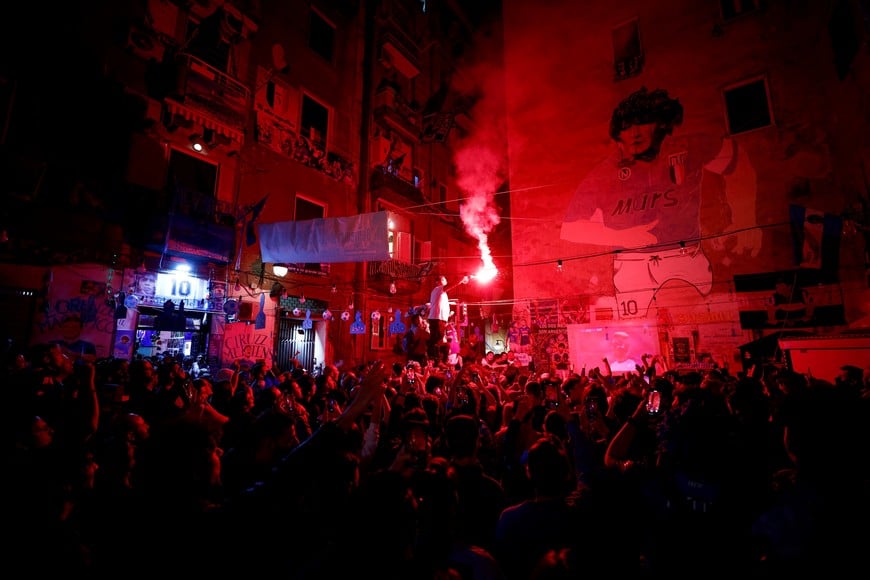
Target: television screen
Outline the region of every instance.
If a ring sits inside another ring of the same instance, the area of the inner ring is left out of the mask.
[[[588,371],[596,367],[604,370],[604,357],[608,359],[614,375],[636,370],[635,365],[642,365],[642,354],[656,355],[660,353],[657,326],[641,321],[610,321],[605,325],[568,325],[567,330],[571,359],[575,372],[579,372],[584,368]]]

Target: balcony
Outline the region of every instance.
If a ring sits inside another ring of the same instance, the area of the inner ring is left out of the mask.
[[[418,48],[415,42],[405,33],[400,25],[395,23],[381,36],[379,60],[382,66],[388,69],[395,69],[408,79],[412,79],[420,74],[417,58]]]
[[[405,201],[409,200],[417,204],[424,205],[426,201],[421,190],[414,182],[401,177],[397,169],[395,168],[383,165],[376,165],[372,171],[370,182],[370,189],[373,194],[383,195],[385,191],[392,192],[395,201]],[[426,211],[426,208],[422,208],[421,211]],[[384,197],[390,197],[389,194]]]
[[[384,294],[391,293],[390,286],[395,285],[396,295],[407,295],[417,293],[421,288],[423,279],[429,274],[434,266],[434,262],[425,262],[418,264],[414,264],[398,260],[392,260],[368,262],[367,267],[368,283],[371,288]]]
[[[192,55],[180,54],[179,76],[175,96],[166,99],[167,105],[171,113],[179,114],[238,142],[242,141],[245,130],[250,99],[250,91],[247,86]]]
[[[406,140],[419,143],[422,127],[422,117],[419,105],[415,102],[408,102],[396,88],[391,85],[388,81],[384,81],[375,94],[373,107],[375,120],[379,123],[400,132]]]
[[[298,133],[292,143],[288,138],[280,151],[297,162],[323,173],[336,180],[349,185],[354,185],[356,180],[356,172],[353,163],[339,154],[331,151],[325,152],[322,143]]]

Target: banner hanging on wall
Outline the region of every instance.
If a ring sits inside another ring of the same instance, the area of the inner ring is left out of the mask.
[[[387,211],[354,216],[259,224],[258,232],[263,263],[296,263],[331,263],[377,261],[389,260],[390,256]]]

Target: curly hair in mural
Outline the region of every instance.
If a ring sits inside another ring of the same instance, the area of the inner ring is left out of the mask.
[[[683,122],[683,108],[678,99],[671,98],[666,90],[660,89],[649,91],[644,86],[621,102],[613,112],[610,124],[610,137],[617,142],[622,141],[621,134],[632,126],[651,124],[655,126],[649,148],[645,151],[634,155],[635,159],[649,161],[657,157],[662,143],[667,136],[672,134],[674,128]]]

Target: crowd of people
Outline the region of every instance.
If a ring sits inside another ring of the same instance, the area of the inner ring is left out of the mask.
[[[209,376],[192,377],[177,360],[140,358],[95,363],[67,358],[59,345],[46,343],[6,365],[8,425],[14,430],[6,508],[11,562],[37,573],[226,575],[276,573],[291,578],[332,578],[350,574],[381,578],[538,579],[610,576],[650,578],[691,574],[769,578],[816,571],[847,578],[860,571],[868,539],[870,484],[870,372],[850,367],[833,383],[781,369],[674,371],[648,358],[637,372],[613,373],[608,364],[562,377],[476,358],[459,365],[423,358],[391,363],[376,361],[344,369],[329,364],[315,377],[300,368],[279,369],[240,361]]]

